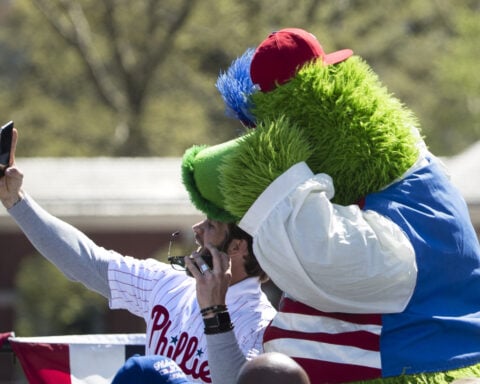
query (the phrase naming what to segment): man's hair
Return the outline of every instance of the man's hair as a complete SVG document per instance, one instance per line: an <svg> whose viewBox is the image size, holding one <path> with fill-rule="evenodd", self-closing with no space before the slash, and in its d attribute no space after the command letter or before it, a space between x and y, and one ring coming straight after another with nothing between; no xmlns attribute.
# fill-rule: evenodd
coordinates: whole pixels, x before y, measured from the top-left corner
<svg viewBox="0 0 480 384"><path fill-rule="evenodd" d="M248 245L248 254L245 258L245 262L244 264L245 270L248 276L253 277L258 277L262 283L267 282L269 279L267 275L263 270L257 260L254 254L253 249L253 238L249 234L233 223L228 223L229 235L229 239L228 243L234 239L246 240Z"/></svg>

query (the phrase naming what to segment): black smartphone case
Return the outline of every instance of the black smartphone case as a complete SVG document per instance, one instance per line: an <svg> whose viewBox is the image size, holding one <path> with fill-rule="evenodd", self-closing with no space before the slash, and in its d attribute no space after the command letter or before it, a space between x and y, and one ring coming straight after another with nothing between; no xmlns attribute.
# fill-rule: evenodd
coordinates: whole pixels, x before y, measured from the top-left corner
<svg viewBox="0 0 480 384"><path fill-rule="evenodd" d="M5 170L9 164L11 148L12 141L13 127L13 122L9 122L1 128L0 135L0 176L3 176Z"/></svg>

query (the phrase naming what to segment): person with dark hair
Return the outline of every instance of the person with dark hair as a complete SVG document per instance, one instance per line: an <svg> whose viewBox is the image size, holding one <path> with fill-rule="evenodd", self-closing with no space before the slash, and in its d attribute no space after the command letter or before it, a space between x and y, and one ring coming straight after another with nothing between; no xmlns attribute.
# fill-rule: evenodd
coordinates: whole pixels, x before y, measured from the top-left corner
<svg viewBox="0 0 480 384"><path fill-rule="evenodd" d="M125 309L146 320L146 355L163 355L174 360L190 380L202 383L212 383L206 337L224 333L234 334L235 344L246 359L262 352L262 339L265 328L277 312L261 289L261 283L265 278L265 274L257 262L252 250L251 237L236 226L206 218L192 227L199 249L190 256L172 261L188 267L195 279L187 275L184 268L179 272L177 263L171 265L152 259L142 260L120 254L97 245L82 232L46 212L22 188L24 174L15 166L14 157L18 131L14 130L11 162L0 182L0 199L9 213L37 250L47 259L58 267L69 279L79 282L107 298L111 309ZM195 289L215 280L222 276L222 286L208 291L197 299ZM213 264L208 265L209 254L213 255ZM222 298L217 294L220 289Z"/></svg>

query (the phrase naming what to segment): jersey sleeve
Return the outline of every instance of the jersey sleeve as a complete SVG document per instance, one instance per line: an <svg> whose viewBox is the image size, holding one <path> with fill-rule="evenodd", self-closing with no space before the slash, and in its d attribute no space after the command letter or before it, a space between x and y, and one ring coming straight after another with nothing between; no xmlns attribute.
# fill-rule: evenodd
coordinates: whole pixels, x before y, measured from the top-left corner
<svg viewBox="0 0 480 384"><path fill-rule="evenodd" d="M157 290L160 284L163 292L166 296L175 287L183 283L186 278L185 272L179 272L175 271L167 264L154 259L142 260L127 256L120 260L114 260L109 264L108 273L109 284L111 292L111 297L109 304L111 309L125 309L136 315L144 318L148 315L150 302L153 290Z"/></svg>
<svg viewBox="0 0 480 384"><path fill-rule="evenodd" d="M237 319L234 322L235 329L234 330L241 350L246 359L251 359L263 352L263 336L266 328L275 315L276 313L273 308L265 306L265 313L257 312L251 314L248 319L246 317Z"/></svg>
<svg viewBox="0 0 480 384"><path fill-rule="evenodd" d="M247 359L250 359L262 352L263 335L266 328L276 314L276 310L262 291L260 284L256 277L251 277L231 286L227 294L227 302L228 306L234 326L234 332L239 345L242 352Z"/></svg>

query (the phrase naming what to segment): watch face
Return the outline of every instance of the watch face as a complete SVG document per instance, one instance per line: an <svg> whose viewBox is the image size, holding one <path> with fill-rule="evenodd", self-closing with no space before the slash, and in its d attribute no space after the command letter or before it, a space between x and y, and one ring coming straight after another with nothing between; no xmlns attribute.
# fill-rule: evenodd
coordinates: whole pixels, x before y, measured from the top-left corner
<svg viewBox="0 0 480 384"><path fill-rule="evenodd" d="M217 327L219 324L218 317L216 316L213 317L204 319L204 323L206 327Z"/></svg>
<svg viewBox="0 0 480 384"><path fill-rule="evenodd" d="M227 332L233 329L234 327L231 321L229 313L226 305L222 304L220 305L215 305L201 309L202 316L213 314L215 315L212 317L203 317L204 327L205 325L204 332L206 335Z"/></svg>
<svg viewBox="0 0 480 384"><path fill-rule="evenodd" d="M224 327L231 326L231 320L228 312L222 312L215 314L215 316L210 318L204 318L204 323L207 328L211 328Z"/></svg>

